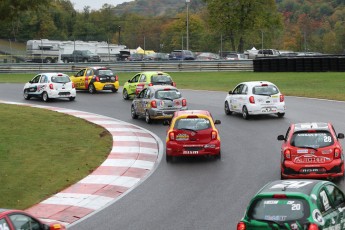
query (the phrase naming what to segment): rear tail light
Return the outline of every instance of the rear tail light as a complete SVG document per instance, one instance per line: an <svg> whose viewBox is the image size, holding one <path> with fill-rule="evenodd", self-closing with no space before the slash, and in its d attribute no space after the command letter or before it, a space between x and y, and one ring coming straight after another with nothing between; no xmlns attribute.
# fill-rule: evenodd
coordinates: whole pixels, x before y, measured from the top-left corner
<svg viewBox="0 0 345 230"><path fill-rule="evenodd" d="M339 148L335 148L334 151L334 157L335 159L339 159L341 156L341 150Z"/></svg>
<svg viewBox="0 0 345 230"><path fill-rule="evenodd" d="M280 97L280 102L284 102L284 95L281 94Z"/></svg>
<svg viewBox="0 0 345 230"><path fill-rule="evenodd" d="M94 78L96 82L99 82L100 80L98 76L95 76Z"/></svg>
<svg viewBox="0 0 345 230"><path fill-rule="evenodd" d="M75 85L73 81L72 84L72 88L75 88Z"/></svg>
<svg viewBox="0 0 345 230"><path fill-rule="evenodd" d="M172 82L171 85L175 87L176 87L176 83L174 82Z"/></svg>
<svg viewBox="0 0 345 230"><path fill-rule="evenodd" d="M151 100L151 104L150 102L152 108L157 108L157 103L154 99L152 102Z"/></svg>
<svg viewBox="0 0 345 230"><path fill-rule="evenodd" d="M211 133L211 139L213 140L217 139L217 131L213 130Z"/></svg>
<svg viewBox="0 0 345 230"><path fill-rule="evenodd" d="M255 104L255 101L254 96L250 96L249 98L249 102L252 104Z"/></svg>
<svg viewBox="0 0 345 230"><path fill-rule="evenodd" d="M175 139L175 132L171 131L170 133L169 131L169 139L170 141L174 141Z"/></svg>
<svg viewBox="0 0 345 230"><path fill-rule="evenodd" d="M274 193L273 198L280 199L286 199L287 198L286 194L275 194Z"/></svg>
<svg viewBox="0 0 345 230"><path fill-rule="evenodd" d="M116 74L115 79L115 81L119 81L119 78Z"/></svg>
<svg viewBox="0 0 345 230"><path fill-rule="evenodd" d="M313 223L311 223L308 228L308 230L319 230L318 225L317 225Z"/></svg>
<svg viewBox="0 0 345 230"><path fill-rule="evenodd" d="M51 83L50 85L49 83L49 88L52 89L54 89L54 85Z"/></svg>
<svg viewBox="0 0 345 230"><path fill-rule="evenodd" d="M284 158L288 160L291 159L291 150L290 149L286 149L284 152Z"/></svg>
<svg viewBox="0 0 345 230"><path fill-rule="evenodd" d="M153 86L153 83L149 83L148 86Z"/></svg>
<svg viewBox="0 0 345 230"><path fill-rule="evenodd" d="M187 106L187 102L186 99L182 99L182 106Z"/></svg>
<svg viewBox="0 0 345 230"><path fill-rule="evenodd" d="M237 230L246 230L246 226L244 222L239 222L237 225Z"/></svg>

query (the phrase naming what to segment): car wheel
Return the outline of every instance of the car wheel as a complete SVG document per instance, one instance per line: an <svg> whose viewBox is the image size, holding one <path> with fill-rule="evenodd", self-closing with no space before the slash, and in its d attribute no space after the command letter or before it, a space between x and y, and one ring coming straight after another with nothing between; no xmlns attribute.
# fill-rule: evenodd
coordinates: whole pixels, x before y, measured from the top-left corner
<svg viewBox="0 0 345 230"><path fill-rule="evenodd" d="M63 59L63 61L64 63L68 63L68 59Z"/></svg>
<svg viewBox="0 0 345 230"><path fill-rule="evenodd" d="M248 110L246 106L243 106L242 113L243 118L246 120L250 119L249 118Z"/></svg>
<svg viewBox="0 0 345 230"><path fill-rule="evenodd" d="M49 97L47 93L48 92L43 92L42 96L42 100L45 102L48 102L49 101Z"/></svg>
<svg viewBox="0 0 345 230"><path fill-rule="evenodd" d="M124 89L123 92L123 99L128 100L129 98L129 97L128 93L126 89Z"/></svg>
<svg viewBox="0 0 345 230"><path fill-rule="evenodd" d="M232 113L232 111L231 111L227 100L224 105L224 110L226 115L231 115Z"/></svg>
<svg viewBox="0 0 345 230"><path fill-rule="evenodd" d="M221 152L218 153L220 154L214 155L215 160L216 159L221 159Z"/></svg>
<svg viewBox="0 0 345 230"><path fill-rule="evenodd" d="M111 90L114 94L115 93L119 90L115 88Z"/></svg>
<svg viewBox="0 0 345 230"><path fill-rule="evenodd" d="M172 156L170 156L166 154L166 162L172 162Z"/></svg>
<svg viewBox="0 0 345 230"><path fill-rule="evenodd" d="M70 97L69 99L70 101L74 101L75 99L75 97Z"/></svg>
<svg viewBox="0 0 345 230"><path fill-rule="evenodd" d="M285 113L277 113L277 116L280 118L284 117Z"/></svg>
<svg viewBox="0 0 345 230"><path fill-rule="evenodd" d="M145 119L146 123L150 124L151 123L151 119L148 111L146 111L145 114Z"/></svg>
<svg viewBox="0 0 345 230"><path fill-rule="evenodd" d="M48 57L48 58L45 59L45 63L52 63L52 59Z"/></svg>
<svg viewBox="0 0 345 230"><path fill-rule="evenodd" d="M96 90L93 84L90 84L88 88L89 93L93 94L97 91Z"/></svg>
<svg viewBox="0 0 345 230"><path fill-rule="evenodd" d="M137 116L134 106L132 104L131 109L131 115L132 119L137 119L138 118L138 114Z"/></svg>
<svg viewBox="0 0 345 230"><path fill-rule="evenodd" d="M28 89L24 90L23 96L25 100L29 100L31 98L29 94L28 95L28 90L26 90Z"/></svg>

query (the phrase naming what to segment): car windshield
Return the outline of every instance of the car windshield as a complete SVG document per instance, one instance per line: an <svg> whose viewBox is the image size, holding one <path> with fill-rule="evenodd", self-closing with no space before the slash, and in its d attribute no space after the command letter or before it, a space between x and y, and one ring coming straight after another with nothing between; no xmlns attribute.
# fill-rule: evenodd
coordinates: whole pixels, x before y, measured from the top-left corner
<svg viewBox="0 0 345 230"><path fill-rule="evenodd" d="M253 89L252 93L256 95L266 95L270 96L271 95L278 94L279 92L279 90L273 85L261 85L253 87Z"/></svg>
<svg viewBox="0 0 345 230"><path fill-rule="evenodd" d="M155 98L160 99L164 99L171 100L178 99L182 97L181 93L177 90L157 90L155 94Z"/></svg>
<svg viewBox="0 0 345 230"><path fill-rule="evenodd" d="M66 83L70 82L70 78L68 76L64 75L60 76L53 76L51 77L51 81L54 83Z"/></svg>
<svg viewBox="0 0 345 230"><path fill-rule="evenodd" d="M263 199L259 199L255 201L250 208L248 214L252 219L265 221L284 222L293 221L305 218L309 215L309 209L306 201L302 199L290 198L285 199L269 198L265 198Z"/></svg>
<svg viewBox="0 0 345 230"><path fill-rule="evenodd" d="M295 132L291 140L291 145L297 147L301 147L320 148L330 146L334 144L334 141L332 136L328 131L324 131L310 132L305 131L301 132Z"/></svg>
<svg viewBox="0 0 345 230"><path fill-rule="evenodd" d="M151 77L151 82L154 83L159 83L170 84L172 81L171 77L166 75L155 75Z"/></svg>
<svg viewBox="0 0 345 230"><path fill-rule="evenodd" d="M211 128L211 124L209 119L205 118L181 118L176 121L175 124L174 128L177 129L183 129L199 131L199 130L203 130Z"/></svg>
<svg viewBox="0 0 345 230"><path fill-rule="evenodd" d="M98 72L100 76L113 76L114 75L112 71L109 69L99 69Z"/></svg>

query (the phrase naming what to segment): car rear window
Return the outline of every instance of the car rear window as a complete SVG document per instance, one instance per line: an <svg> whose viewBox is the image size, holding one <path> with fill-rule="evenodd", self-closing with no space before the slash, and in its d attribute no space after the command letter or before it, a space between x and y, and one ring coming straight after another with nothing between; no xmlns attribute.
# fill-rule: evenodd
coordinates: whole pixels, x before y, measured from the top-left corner
<svg viewBox="0 0 345 230"><path fill-rule="evenodd" d="M182 97L181 93L177 90L173 90L175 89L171 90L159 90L155 92L155 98L160 99L164 99L171 100L178 99Z"/></svg>
<svg viewBox="0 0 345 230"><path fill-rule="evenodd" d="M304 131L300 132L295 132L292 137L290 145L297 147L303 147L320 148L330 146L334 144L334 140L331 134L327 131L317 131L313 132Z"/></svg>
<svg viewBox="0 0 345 230"><path fill-rule="evenodd" d="M263 199L259 199L253 202L252 206L250 207L248 215L253 219L258 220L280 222L284 222L293 221L305 218L309 216L309 207L307 203L304 199L292 198L283 199L271 198L265 198Z"/></svg>
<svg viewBox="0 0 345 230"><path fill-rule="evenodd" d="M66 75L57 76L59 75L55 76L53 76L51 77L51 81L54 83L66 83L70 82L70 78Z"/></svg>
<svg viewBox="0 0 345 230"><path fill-rule="evenodd" d="M206 118L181 118L176 121L175 124L174 128L177 129L189 129L197 131L199 130L203 130L211 128L210 120Z"/></svg>
<svg viewBox="0 0 345 230"><path fill-rule="evenodd" d="M99 69L98 71L98 75L101 76L114 76L114 74L112 70L108 69Z"/></svg>
<svg viewBox="0 0 345 230"><path fill-rule="evenodd" d="M261 85L253 87L252 93L255 95L271 95L278 94L279 92L279 91L276 86L272 85Z"/></svg>
<svg viewBox="0 0 345 230"><path fill-rule="evenodd" d="M164 75L155 75L151 77L151 82L154 84L171 84L172 82L172 80L170 76Z"/></svg>

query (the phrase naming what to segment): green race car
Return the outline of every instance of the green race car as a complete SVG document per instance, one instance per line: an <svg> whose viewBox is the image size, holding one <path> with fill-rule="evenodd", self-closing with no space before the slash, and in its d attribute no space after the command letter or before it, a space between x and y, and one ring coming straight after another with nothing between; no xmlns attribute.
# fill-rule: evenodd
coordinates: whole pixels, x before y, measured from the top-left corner
<svg viewBox="0 0 345 230"><path fill-rule="evenodd" d="M345 197L343 192L333 183L329 181L315 180L292 180L280 180L268 183L252 198L243 218L237 225L237 230L283 229L294 230L308 230L345 229Z"/></svg>
<svg viewBox="0 0 345 230"><path fill-rule="evenodd" d="M132 99L137 95L138 95L140 91L149 86L158 85L169 85L176 86L175 82L173 81L171 76L169 74L159 71L147 71L145 72L141 72L136 74L129 80L124 84L123 89L123 97L125 100Z"/></svg>

